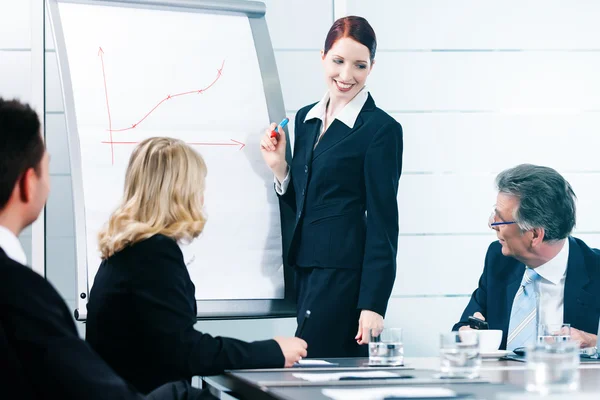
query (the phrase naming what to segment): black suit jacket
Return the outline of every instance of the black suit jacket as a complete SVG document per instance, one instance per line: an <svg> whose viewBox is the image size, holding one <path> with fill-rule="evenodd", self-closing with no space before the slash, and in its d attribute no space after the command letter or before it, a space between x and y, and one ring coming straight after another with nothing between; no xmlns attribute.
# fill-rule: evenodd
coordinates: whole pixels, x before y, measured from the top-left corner
<svg viewBox="0 0 600 400"><path fill-rule="evenodd" d="M124 378L142 392L147 392L166 382L190 378L195 375L212 375L221 373L226 369L284 367L284 357L278 344L273 339L249 343L234 339L210 336L194 329L197 314L194 285L191 280L178 244L172 239L162 235L156 235L124 249L102 262L95 278L87 307L88 314L87 319L86 338L95 350Z"/></svg>
<svg viewBox="0 0 600 400"><path fill-rule="evenodd" d="M468 325L468 317L479 311L488 321L490 329L499 329L503 330L501 349L506 349L506 344L510 315L514 298L522 280L526 265L511 257L504 256L501 251L501 244L496 240L489 247L485 260L484 270L479 282L479 286L473 293L470 301L462 315L459 323L454 325L453 330L458 330L461 326ZM573 237L569 237L569 254L565 284L564 297L564 310L563 321L570 324L574 328L590 333L597 333L600 314L600 250L590 248L582 241Z"/></svg>
<svg viewBox="0 0 600 400"><path fill-rule="evenodd" d="M294 154L290 168L291 183L282 198L295 212L295 223L288 258L289 264L302 267L345 268L362 269L358 308L372 310L384 316L395 278L398 234L398 213L397 194L402 165L403 140L401 124L376 106L370 94L352 129L337 119L333 121L314 149L317 138L321 131L321 121L315 118L304 122L305 117L314 104L302 108L296 115Z"/></svg>
<svg viewBox="0 0 600 400"><path fill-rule="evenodd" d="M106 364L78 335L73 320L65 303L56 291L46 280L30 269L8 258L0 248L0 399L39 399L43 398L72 399L144 399L135 390L113 372Z"/></svg>

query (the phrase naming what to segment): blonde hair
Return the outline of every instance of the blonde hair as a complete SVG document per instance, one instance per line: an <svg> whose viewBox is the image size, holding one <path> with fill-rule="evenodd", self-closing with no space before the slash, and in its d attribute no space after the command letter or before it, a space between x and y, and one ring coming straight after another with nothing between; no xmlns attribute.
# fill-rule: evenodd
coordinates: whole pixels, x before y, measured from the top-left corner
<svg viewBox="0 0 600 400"><path fill-rule="evenodd" d="M181 140L165 137L156 137L144 140L135 149L130 158L126 173L124 194L121 204L111 215L108 222L101 230L98 237L102 260L127 247L160 233L177 241L190 241L198 236L203 230L206 220L203 210L203 196L207 171L205 162L199 154Z"/></svg>

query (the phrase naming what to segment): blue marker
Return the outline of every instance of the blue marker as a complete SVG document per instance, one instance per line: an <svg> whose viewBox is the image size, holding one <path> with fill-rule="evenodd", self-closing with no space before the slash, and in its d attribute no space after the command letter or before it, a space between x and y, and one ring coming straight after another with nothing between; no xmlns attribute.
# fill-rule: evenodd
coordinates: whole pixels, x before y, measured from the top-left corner
<svg viewBox="0 0 600 400"><path fill-rule="evenodd" d="M282 128L284 128L287 124L289 121L289 117L288 119L287 117L283 119L279 125ZM276 129L271 132L271 136L269 137L273 138L277 137L278 133Z"/></svg>

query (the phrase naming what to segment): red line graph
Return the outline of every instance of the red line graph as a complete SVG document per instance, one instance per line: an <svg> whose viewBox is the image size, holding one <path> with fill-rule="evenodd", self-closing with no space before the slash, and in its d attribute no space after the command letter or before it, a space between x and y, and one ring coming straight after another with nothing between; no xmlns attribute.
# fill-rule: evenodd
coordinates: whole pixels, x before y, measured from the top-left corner
<svg viewBox="0 0 600 400"><path fill-rule="evenodd" d="M109 131L110 135L111 149L112 165L114 165L114 147L112 143L113 142L112 135L112 126L110 110L108 98L108 94L106 80L103 55L104 53L103 49L99 46L98 54L101 59L102 69L104 84L106 102L108 117Z"/></svg>
<svg viewBox="0 0 600 400"><path fill-rule="evenodd" d="M233 139L229 139L232 143L226 143L204 142L187 142L188 145L197 146L240 146L240 150L245 147L245 143L237 141ZM100 143L106 144L117 145L136 145L140 143L135 141L104 141Z"/></svg>
<svg viewBox="0 0 600 400"><path fill-rule="evenodd" d="M108 129L110 137L110 140L101 142L102 144L111 144L111 153L112 163L114 166L114 145L130 145L139 143L140 142L128 141L117 141L113 140L112 132L122 132L132 130L139 126L143 122L165 102L181 96L196 94L202 94L213 86L221 77L225 62L223 59L221 66L217 71L217 75L213 81L207 86L205 88L192 90L180 93L172 94L168 95L160 101L138 121L127 128L113 129L112 126L112 119L110 110L106 76L104 64L104 50L99 46L98 55L100 58L101 62L106 103L108 118ZM240 146L239 151L246 145L243 143L230 138L230 142L221 143L201 142L188 142L189 145L202 146Z"/></svg>

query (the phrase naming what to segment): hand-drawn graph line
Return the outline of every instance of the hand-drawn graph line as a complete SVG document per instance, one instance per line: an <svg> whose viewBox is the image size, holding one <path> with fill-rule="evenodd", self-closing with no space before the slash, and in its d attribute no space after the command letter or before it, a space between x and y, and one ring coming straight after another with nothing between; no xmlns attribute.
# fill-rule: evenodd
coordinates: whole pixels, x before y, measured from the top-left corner
<svg viewBox="0 0 600 400"><path fill-rule="evenodd" d="M114 141L112 133L115 132L122 132L134 129L138 126L165 102L174 98L186 95L197 94L202 94L213 86L221 78L225 61L224 59L221 66L217 71L217 76L209 85L204 88L168 95L160 101L138 121L128 128L112 129L112 122L107 85L104 62L104 52L101 46L99 47L98 54L101 60L103 78L108 118L109 142L103 141L102 144L111 144L111 151L112 163L114 166L114 145L125 144L136 144L140 142L124 141ZM230 139L231 143L215 143L201 142L187 143L191 145L206 146L240 146L239 151L245 146L245 144L236 140Z"/></svg>
<svg viewBox="0 0 600 400"><path fill-rule="evenodd" d="M189 145L196 146L240 146L239 150L245 147L245 143L234 140L235 139L230 139L231 143L226 142L222 143L210 142L185 142ZM111 141L113 142L105 141L100 142L104 144L123 145L136 145L140 143L136 141Z"/></svg>

